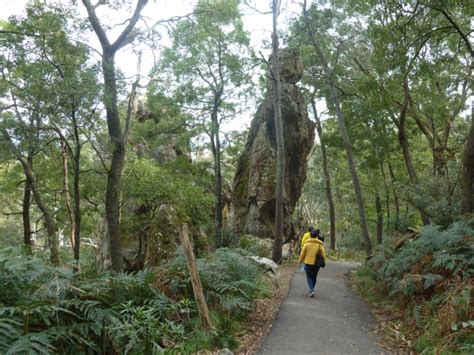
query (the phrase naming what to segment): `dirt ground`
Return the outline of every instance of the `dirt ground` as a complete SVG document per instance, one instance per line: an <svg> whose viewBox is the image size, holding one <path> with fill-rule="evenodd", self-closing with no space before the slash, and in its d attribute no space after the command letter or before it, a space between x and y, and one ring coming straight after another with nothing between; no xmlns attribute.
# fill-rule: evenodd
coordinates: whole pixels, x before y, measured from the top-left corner
<svg viewBox="0 0 474 355"><path fill-rule="evenodd" d="M253 308L249 317L249 326L245 331L238 339L240 346L235 352L235 354L255 354L262 344L265 339L280 308L282 302L288 294L290 282L293 275L297 268L296 264L294 265L283 264L278 267L278 287L274 289L273 294L268 298L257 300L254 303Z"/></svg>

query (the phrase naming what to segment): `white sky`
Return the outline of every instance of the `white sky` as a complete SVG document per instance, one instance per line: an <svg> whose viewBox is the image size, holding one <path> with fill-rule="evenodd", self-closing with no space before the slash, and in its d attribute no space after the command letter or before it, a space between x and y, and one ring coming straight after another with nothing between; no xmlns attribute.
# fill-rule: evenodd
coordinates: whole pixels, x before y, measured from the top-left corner
<svg viewBox="0 0 474 355"><path fill-rule="evenodd" d="M245 28L251 35L251 45L257 53L261 51L267 57L270 51L263 49L263 43L271 41L272 21L272 15L259 13L247 7L243 12L243 19ZM141 14L147 18L148 25L154 24L156 21L182 15L189 14L198 0L150 0ZM132 52L132 48L127 47L118 52L116 58L116 64L127 76L134 77L137 70L137 56ZM6 20L9 16L22 14L28 0L0 0L0 19ZM98 14L102 23L113 24L120 23L129 18L133 10L125 10L114 13L110 12L101 12L100 9L106 9L106 5L98 8ZM283 28L287 19L291 17L299 7L296 0L282 0L281 14L279 18L279 28ZM150 48L144 48L142 55L141 75L146 77L153 65L154 58ZM229 126L222 129L242 129L250 124L251 117L256 110L256 106L254 111L233 120ZM271 0L252 0L253 5L261 12L268 12L271 8ZM100 46L96 37L93 35L87 39L88 44L100 51ZM80 0L77 0L79 15L85 18L87 15L85 9ZM170 44L165 33L161 45ZM70 3L70 0L59 0L59 2ZM137 0L133 0L131 5L133 9ZM91 1L96 4L97 0ZM160 54L155 52L155 56Z"/></svg>

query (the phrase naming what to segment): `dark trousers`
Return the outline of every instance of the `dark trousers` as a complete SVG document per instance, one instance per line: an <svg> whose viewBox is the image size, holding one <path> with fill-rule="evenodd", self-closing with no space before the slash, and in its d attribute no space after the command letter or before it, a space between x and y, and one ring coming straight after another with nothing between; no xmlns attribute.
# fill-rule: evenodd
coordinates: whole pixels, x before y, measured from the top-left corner
<svg viewBox="0 0 474 355"><path fill-rule="evenodd" d="M311 265L305 264L304 269L306 273L308 287L310 292L314 292L315 284L316 286L317 276L320 268L314 265Z"/></svg>

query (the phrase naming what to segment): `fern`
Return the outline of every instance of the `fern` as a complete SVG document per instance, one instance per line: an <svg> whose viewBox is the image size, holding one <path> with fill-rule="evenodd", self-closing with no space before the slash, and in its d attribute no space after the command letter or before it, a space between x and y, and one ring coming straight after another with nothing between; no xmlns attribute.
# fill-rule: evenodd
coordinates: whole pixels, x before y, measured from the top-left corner
<svg viewBox="0 0 474 355"><path fill-rule="evenodd" d="M444 277L442 275L430 273L428 273L423 275L424 280L423 287L425 289L427 289L434 286L436 282L444 279Z"/></svg>
<svg viewBox="0 0 474 355"><path fill-rule="evenodd" d="M472 241L474 230L471 222L455 222L446 229L434 225L425 227L416 239L408 241L397 253L387 252L385 256L385 266L380 260L380 256L371 265L379 265L377 276L381 282L388 282L392 287L392 296L398 292L409 295L420 290L408 276L416 269L420 269L425 278L422 290L429 288L446 277L460 275L465 279L469 279L474 271L474 247ZM434 274L440 275L433 279Z"/></svg>
<svg viewBox="0 0 474 355"><path fill-rule="evenodd" d="M33 354L49 354L50 352L55 350L50 338L46 333L42 332L43 333L31 333L18 337L16 341L11 344L8 350L4 355L15 355L20 353Z"/></svg>
<svg viewBox="0 0 474 355"><path fill-rule="evenodd" d="M23 323L17 319L11 318L0 318L0 353L4 353L10 348L10 344L16 339L20 336Z"/></svg>

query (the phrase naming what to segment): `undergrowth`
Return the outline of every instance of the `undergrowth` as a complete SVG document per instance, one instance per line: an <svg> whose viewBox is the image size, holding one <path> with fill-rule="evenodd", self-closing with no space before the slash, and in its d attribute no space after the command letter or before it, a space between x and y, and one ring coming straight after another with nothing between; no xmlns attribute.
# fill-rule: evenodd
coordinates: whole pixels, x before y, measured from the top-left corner
<svg viewBox="0 0 474 355"><path fill-rule="evenodd" d="M354 287L377 309L389 315L383 327L388 342L398 346L403 346L420 353L449 353L470 354L474 353L474 301L473 297L474 251L474 220L455 222L445 229L438 226L427 226L414 238L407 237L402 246L399 237L387 240L384 244L366 264L359 269L353 280Z"/></svg>
<svg viewBox="0 0 474 355"><path fill-rule="evenodd" d="M97 271L93 266L75 274L68 268L53 268L37 257L23 255L16 249L0 250L0 354L42 354L59 353L63 354L108 353L132 354L183 353L195 352L202 349L233 348L237 346L235 335L251 306L253 299L264 296L270 288L255 264L240 250L221 249L197 262L216 331L207 331L201 327L193 296L184 256L180 253L167 265L159 270L146 270L130 274L113 274Z"/></svg>

